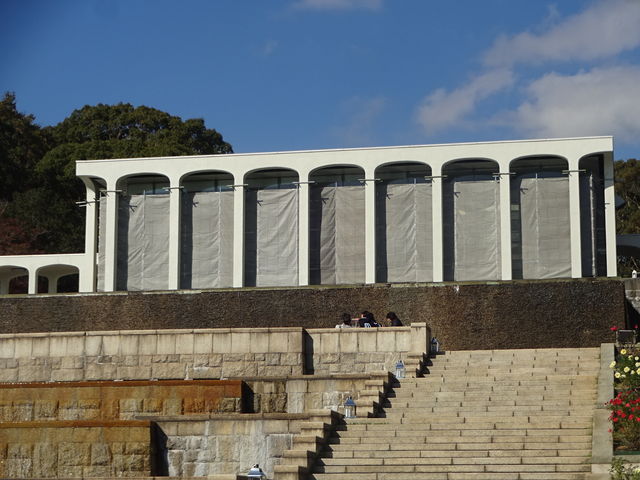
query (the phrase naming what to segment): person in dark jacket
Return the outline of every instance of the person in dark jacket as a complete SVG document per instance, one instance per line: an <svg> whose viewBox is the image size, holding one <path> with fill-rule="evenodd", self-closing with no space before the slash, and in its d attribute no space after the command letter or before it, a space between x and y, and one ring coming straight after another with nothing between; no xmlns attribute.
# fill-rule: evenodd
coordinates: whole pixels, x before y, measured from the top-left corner
<svg viewBox="0 0 640 480"><path fill-rule="evenodd" d="M363 311L361 315L361 317L359 321L359 326L362 327L380 327L380 323L379 325L375 320L374 316L371 312L367 311Z"/></svg>
<svg viewBox="0 0 640 480"><path fill-rule="evenodd" d="M394 327L403 326L403 324L399 318L397 316L395 312L388 312L386 316L386 319L389 325L390 326Z"/></svg>

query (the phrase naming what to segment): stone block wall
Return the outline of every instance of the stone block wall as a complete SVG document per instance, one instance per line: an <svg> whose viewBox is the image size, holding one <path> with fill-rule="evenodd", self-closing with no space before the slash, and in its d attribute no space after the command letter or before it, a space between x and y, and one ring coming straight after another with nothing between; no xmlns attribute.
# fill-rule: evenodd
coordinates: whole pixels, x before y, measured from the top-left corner
<svg viewBox="0 0 640 480"><path fill-rule="evenodd" d="M373 328L311 329L306 329L314 355L306 357L311 359L312 365L306 365L307 370L320 375L324 374L385 371L394 371L396 363L401 359L406 360L409 353L427 353L431 334L425 324L415 322L410 328L404 327Z"/></svg>
<svg viewBox="0 0 640 480"><path fill-rule="evenodd" d="M221 416L206 420L159 420L158 425L166 436L166 450L168 462L168 475L173 476L192 476L197 477L218 474L245 474L254 464L259 463L269 479L273 477L273 466L279 464L284 452L292 448L294 434L299 431L299 423L309 419L309 415L263 414L246 414L244 415Z"/></svg>
<svg viewBox="0 0 640 480"><path fill-rule="evenodd" d="M409 327L334 329L315 329L305 330L298 328L166 330L97 332L56 332L49 334L0 334L0 383L120 380L254 378L285 378L311 372L318 374L383 371L393 371L396 361L404 354L426 352L429 339L429 330L424 324L416 323Z"/></svg>
<svg viewBox="0 0 640 480"><path fill-rule="evenodd" d="M150 422L140 421L98 422L74 422L52 422L0 423L0 478L15 479L21 478L96 477L139 477L151 475Z"/></svg>
<svg viewBox="0 0 640 480"><path fill-rule="evenodd" d="M341 374L321 376L291 378L286 382L287 408L287 413L301 413L316 410L332 410L342 413L344 409L343 405L349 395L358 402L360 392L375 388L367 384L373 381L377 381L381 384L389 380L387 372L373 372L369 375L357 374Z"/></svg>
<svg viewBox="0 0 640 480"><path fill-rule="evenodd" d="M241 412L243 391L242 381L201 380L203 381L152 381L97 382L30 383L26 384L0 384L0 424L4 422L29 422L73 420L127 420L142 415L184 415Z"/></svg>
<svg viewBox="0 0 640 480"><path fill-rule="evenodd" d="M226 329L119 331L101 332L55 332L47 334L0 334L0 382L49 382L72 381L223 378L240 378L248 376L283 376L303 373L303 342L301 328L280 328L276 329Z"/></svg>

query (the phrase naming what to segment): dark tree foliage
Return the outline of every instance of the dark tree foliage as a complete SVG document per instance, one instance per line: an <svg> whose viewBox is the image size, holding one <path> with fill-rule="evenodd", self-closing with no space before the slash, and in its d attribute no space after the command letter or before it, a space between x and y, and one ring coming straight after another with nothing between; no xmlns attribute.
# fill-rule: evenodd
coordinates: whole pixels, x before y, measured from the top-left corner
<svg viewBox="0 0 640 480"><path fill-rule="evenodd" d="M20 238L29 237L29 250L18 253L41 251L52 253L81 252L84 247L84 211L74 203L85 199L84 185L75 175L75 160L232 153L232 146L223 140L222 135L213 129L207 129L202 119L182 119L159 110L143 106L137 107L127 104L86 106L75 111L58 125L42 129L33 123L33 117L20 114L15 110L15 96L7 94L0 110L0 120L3 130L0 135L0 178L7 177L0 185L0 199L7 199L6 215L15 219L22 232ZM4 249L0 233L0 255L9 253ZM15 125L13 131L4 124ZM11 132L5 135L4 130Z"/></svg>
<svg viewBox="0 0 640 480"><path fill-rule="evenodd" d="M625 201L625 205L617 210L616 220L617 224L617 234L635 234L640 233L640 161L634 159L630 159L626 161L616 161L614 166L615 170L615 187L616 193Z"/></svg>
<svg viewBox="0 0 640 480"><path fill-rule="evenodd" d="M49 148L46 135L42 131L39 126L33 123L34 117L30 115L24 115L17 111L14 93L5 93L4 97L0 102L0 200L10 201L14 193L28 188L33 180L32 175L33 168Z"/></svg>
<svg viewBox="0 0 640 480"><path fill-rule="evenodd" d="M616 194L622 198L625 202L623 207L617 209L616 214L616 229L618 234L640 234L640 161L634 159L630 159L626 161L616 161L614 165L615 179L615 188ZM630 276L632 270L640 270L640 257L636 257L628 255L618 255L618 274L625 277Z"/></svg>

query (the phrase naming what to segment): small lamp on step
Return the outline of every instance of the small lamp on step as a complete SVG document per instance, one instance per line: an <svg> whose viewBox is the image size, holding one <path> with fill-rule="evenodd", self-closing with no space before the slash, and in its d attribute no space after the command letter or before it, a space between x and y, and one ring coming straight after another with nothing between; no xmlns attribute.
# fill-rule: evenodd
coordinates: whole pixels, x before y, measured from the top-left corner
<svg viewBox="0 0 640 480"><path fill-rule="evenodd" d="M259 464L255 464L249 471L247 475L247 478L255 480L266 480L266 477L267 478L265 474L259 466Z"/></svg>
<svg viewBox="0 0 640 480"><path fill-rule="evenodd" d="M430 345L430 354L434 356L438 354L440 350L440 344L437 338L433 337L431 340Z"/></svg>
<svg viewBox="0 0 640 480"><path fill-rule="evenodd" d="M401 358L397 363L395 369L395 377L398 379L403 379L405 378L406 370L405 365L402 360Z"/></svg>
<svg viewBox="0 0 640 480"><path fill-rule="evenodd" d="M352 398L350 395L344 403L344 412L345 418L356 418L356 412L357 408L356 404Z"/></svg>

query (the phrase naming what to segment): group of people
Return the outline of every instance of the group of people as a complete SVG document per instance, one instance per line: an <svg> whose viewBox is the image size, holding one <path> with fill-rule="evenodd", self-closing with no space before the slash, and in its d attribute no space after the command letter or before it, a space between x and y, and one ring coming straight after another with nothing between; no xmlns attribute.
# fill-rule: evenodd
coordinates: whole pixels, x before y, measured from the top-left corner
<svg viewBox="0 0 640 480"><path fill-rule="evenodd" d="M346 328L359 327L370 328L386 326L396 327L399 326L403 326L403 324L398 317L395 312L388 312L385 318L385 325L379 324L375 319L374 315L370 312L365 310L366 311L361 312L360 317L352 318L349 313L344 313L340 315L341 322L336 325L335 328Z"/></svg>

